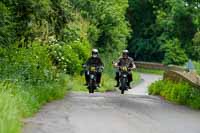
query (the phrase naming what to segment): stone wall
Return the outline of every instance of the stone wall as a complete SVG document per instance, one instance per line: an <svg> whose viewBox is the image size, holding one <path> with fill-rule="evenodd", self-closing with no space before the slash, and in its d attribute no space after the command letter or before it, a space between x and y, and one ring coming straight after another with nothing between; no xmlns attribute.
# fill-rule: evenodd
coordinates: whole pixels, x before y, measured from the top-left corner
<svg viewBox="0 0 200 133"><path fill-rule="evenodd" d="M146 62L142 62L136 61L135 64L137 68L151 69L161 70L165 70L166 68L166 66L160 63L156 63Z"/></svg>
<svg viewBox="0 0 200 133"><path fill-rule="evenodd" d="M185 72L180 71L170 70L166 70L164 74L164 80L170 80L176 82L186 82L195 87L200 89L200 76L195 73L191 72L189 72L183 71Z"/></svg>
<svg viewBox="0 0 200 133"><path fill-rule="evenodd" d="M188 72L187 69L184 68L179 66L171 65L167 66L163 64L158 63L144 62L140 62L136 61L135 63L137 68L152 69L159 70L163 70L165 71L164 76L164 80L170 80L176 82L187 82L191 85L200 89L200 76L194 72Z"/></svg>

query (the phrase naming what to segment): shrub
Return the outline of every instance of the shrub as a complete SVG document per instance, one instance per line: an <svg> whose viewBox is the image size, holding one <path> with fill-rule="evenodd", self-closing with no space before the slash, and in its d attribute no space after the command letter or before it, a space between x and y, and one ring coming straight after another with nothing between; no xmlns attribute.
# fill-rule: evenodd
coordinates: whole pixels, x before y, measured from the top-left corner
<svg viewBox="0 0 200 133"><path fill-rule="evenodd" d="M60 70L68 74L72 74L79 73L81 70L82 65L86 60L89 56L90 50L91 49L89 43L85 42L76 41L72 43L67 45L67 44L58 43L50 45L49 48L49 55L54 65Z"/></svg>
<svg viewBox="0 0 200 133"><path fill-rule="evenodd" d="M192 41L194 43L191 43L191 45L188 49L188 54L189 52L190 56L193 60L198 60L196 61L200 60L200 32L197 32L194 37Z"/></svg>
<svg viewBox="0 0 200 133"><path fill-rule="evenodd" d="M45 81L50 81L54 79L55 77L55 71L52 66L51 60L49 59L47 51L47 47L43 46L41 46L38 44L32 44L34 45L30 48L23 48L17 49L13 48L5 49L1 51L1 55L0 78L3 79L7 79L25 81L31 83L37 83Z"/></svg>
<svg viewBox="0 0 200 133"><path fill-rule="evenodd" d="M23 117L31 116L33 113L37 112L40 107L45 103L55 99L61 98L65 95L66 91L66 79L64 75L59 74L53 66L48 54L47 46L42 46L36 43L31 46L33 47L25 48L18 48L10 47L9 49L1 48L0 51L1 62L0 71L0 119L0 132L5 133L19 133L22 125L20 121Z"/></svg>
<svg viewBox="0 0 200 133"><path fill-rule="evenodd" d="M188 59L188 58L185 52L181 47L180 41L177 39L172 39L174 40L170 40L166 42L165 46L164 50L165 48L165 56L163 62L165 64L183 65Z"/></svg>
<svg viewBox="0 0 200 133"><path fill-rule="evenodd" d="M164 81L160 80L152 84L149 88L149 94L154 95L158 95L162 96L168 100L173 102L176 103L180 104L187 105L195 109L200 109L200 90L189 85L185 83L174 83L171 81Z"/></svg>

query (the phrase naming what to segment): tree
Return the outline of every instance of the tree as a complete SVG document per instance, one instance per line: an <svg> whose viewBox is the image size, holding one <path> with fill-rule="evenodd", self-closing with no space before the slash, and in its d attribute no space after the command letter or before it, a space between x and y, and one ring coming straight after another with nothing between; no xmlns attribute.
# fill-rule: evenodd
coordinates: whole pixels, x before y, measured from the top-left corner
<svg viewBox="0 0 200 133"><path fill-rule="evenodd" d="M185 64L188 59L186 53L185 55L185 51L181 48L180 44L181 45L180 41L178 39L174 39L172 40L168 40L165 45L164 47L165 53L164 59L163 62L164 64L168 64L181 65Z"/></svg>
<svg viewBox="0 0 200 133"><path fill-rule="evenodd" d="M106 0L108 1L102 0L70 0L73 4L76 9L76 10L80 10L81 14L83 17L88 19L93 25L93 30L91 31L95 34L94 35L98 35L98 36L94 46L99 47L102 52L108 51L111 52L115 52L120 50L126 48L127 40L128 35L129 37L130 30L128 26L128 22L126 21L125 16L126 10L128 6L128 1L126 0L122 1L118 0ZM97 32L95 33L94 32L95 30ZM94 44L94 39L93 42Z"/></svg>
<svg viewBox="0 0 200 133"><path fill-rule="evenodd" d="M192 41L194 42L190 45L193 45L189 48L189 52L191 53L191 58L197 61L200 61L200 32L197 32L194 37Z"/></svg>
<svg viewBox="0 0 200 133"><path fill-rule="evenodd" d="M164 59L164 55L166 55L165 44L166 42L176 39L180 42L180 46L175 47L182 49L186 53L188 57L195 59L192 52L192 40L195 34L200 27L199 19L200 14L197 2L192 0L129 0L129 8L127 13L127 17L132 25L133 33L131 39L129 42L128 48L131 52L131 55L136 58L136 60L152 61L156 61L160 62Z"/></svg>
<svg viewBox="0 0 200 133"><path fill-rule="evenodd" d="M4 46L4 47L11 43L11 41L12 43L15 37L14 36L14 32L13 28L14 24L12 22L11 11L9 10L8 9L4 3L0 2L0 19L1 17L0 22L0 46Z"/></svg>

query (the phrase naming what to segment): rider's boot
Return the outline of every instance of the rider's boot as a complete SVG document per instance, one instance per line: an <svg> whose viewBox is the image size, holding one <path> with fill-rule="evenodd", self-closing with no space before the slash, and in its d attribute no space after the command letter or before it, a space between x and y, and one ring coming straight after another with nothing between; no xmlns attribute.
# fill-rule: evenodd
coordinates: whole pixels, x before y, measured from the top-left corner
<svg viewBox="0 0 200 133"><path fill-rule="evenodd" d="M131 89L130 82L128 82L128 89Z"/></svg>
<svg viewBox="0 0 200 133"><path fill-rule="evenodd" d="M117 81L117 85L116 83L115 87L119 87L119 81Z"/></svg>
<svg viewBox="0 0 200 133"><path fill-rule="evenodd" d="M87 81L84 85L84 86L88 86L88 82Z"/></svg>
<svg viewBox="0 0 200 133"><path fill-rule="evenodd" d="M102 86L99 84L97 84L97 88L100 88Z"/></svg>

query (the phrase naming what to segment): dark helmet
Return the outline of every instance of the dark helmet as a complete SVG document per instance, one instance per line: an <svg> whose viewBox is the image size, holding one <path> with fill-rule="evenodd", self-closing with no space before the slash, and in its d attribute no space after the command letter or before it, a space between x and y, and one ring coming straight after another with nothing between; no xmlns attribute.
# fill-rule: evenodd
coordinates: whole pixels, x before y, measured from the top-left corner
<svg viewBox="0 0 200 133"><path fill-rule="evenodd" d="M97 57L99 52L98 51L97 49L93 49L92 51L92 55L93 57Z"/></svg>

